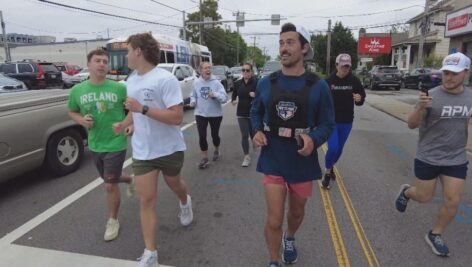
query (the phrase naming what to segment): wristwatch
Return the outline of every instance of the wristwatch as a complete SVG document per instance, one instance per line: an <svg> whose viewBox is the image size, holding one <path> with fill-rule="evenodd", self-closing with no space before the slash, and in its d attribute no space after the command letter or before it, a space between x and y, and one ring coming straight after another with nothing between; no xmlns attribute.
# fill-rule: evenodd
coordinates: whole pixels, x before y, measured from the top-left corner
<svg viewBox="0 0 472 267"><path fill-rule="evenodd" d="M148 112L149 108L149 106L145 105L143 105L142 112L143 116L144 115Z"/></svg>

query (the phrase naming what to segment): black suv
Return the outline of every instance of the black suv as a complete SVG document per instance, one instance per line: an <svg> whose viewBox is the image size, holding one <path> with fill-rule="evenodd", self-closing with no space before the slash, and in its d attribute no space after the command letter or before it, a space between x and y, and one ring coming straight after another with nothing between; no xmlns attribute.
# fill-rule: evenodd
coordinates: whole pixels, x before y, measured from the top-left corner
<svg viewBox="0 0 472 267"><path fill-rule="evenodd" d="M368 88L372 90L376 90L382 87L392 87L396 90L400 90L402 81L402 77L400 72L397 66L375 65L372 69L366 76L363 83L364 87Z"/></svg>
<svg viewBox="0 0 472 267"><path fill-rule="evenodd" d="M4 75L11 77L24 82L28 89L43 89L52 87L57 88L63 88L62 74L53 63L43 61L31 60L25 60L21 61L0 63L0 73L4 73Z"/></svg>

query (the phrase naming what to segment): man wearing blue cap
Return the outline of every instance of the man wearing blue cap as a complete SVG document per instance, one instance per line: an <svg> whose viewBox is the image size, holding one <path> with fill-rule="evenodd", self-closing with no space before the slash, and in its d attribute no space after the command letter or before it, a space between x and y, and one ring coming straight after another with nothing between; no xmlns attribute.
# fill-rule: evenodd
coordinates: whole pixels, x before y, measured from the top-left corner
<svg viewBox="0 0 472 267"><path fill-rule="evenodd" d="M432 229L425 236L425 241L431 248L434 254L441 256L449 256L449 250L441 236L447 225L454 219L464 192L468 163L466 151L469 121L472 114L472 90L464 88L464 83L470 68L471 60L462 53L454 53L444 58L442 69L442 85L425 92L420 93L420 98L413 111L408 118L408 126L411 130L419 127L419 139L416 157L414 163L414 168L416 179L415 187L407 184L403 184L395 200L395 208L401 212L405 212L409 198L421 203L429 202L433 198L438 179L440 180L443 188L443 200Z"/></svg>
<svg viewBox="0 0 472 267"><path fill-rule="evenodd" d="M257 166L257 170L263 174L263 180L267 210L265 229L265 236L270 256L269 267L282 267L280 260L286 263L296 263L298 256L295 246L295 234L303 221L305 205L312 193L313 181L321 178L321 171L318 160L316 149L326 141L334 128L334 112L329 89L325 81L306 71L303 65L303 61L313 58L313 50L309 43L311 35L302 27L288 23L283 25L279 39L279 47L282 69L263 78L259 81L256 90L256 94L250 115L255 134L253 140L256 145L262 147L261 152ZM287 197L288 201L287 229L284 234L282 228L285 213L284 208ZM280 256L281 245L283 250Z"/></svg>

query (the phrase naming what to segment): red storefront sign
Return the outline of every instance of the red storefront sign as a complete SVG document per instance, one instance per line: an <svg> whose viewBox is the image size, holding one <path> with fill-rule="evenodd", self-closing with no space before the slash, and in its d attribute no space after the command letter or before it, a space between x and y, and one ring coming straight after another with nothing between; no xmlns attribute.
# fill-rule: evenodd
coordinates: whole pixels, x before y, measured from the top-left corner
<svg viewBox="0 0 472 267"><path fill-rule="evenodd" d="M390 54L391 50L391 43L392 45L391 37L360 37L358 43L358 53L361 54Z"/></svg>
<svg viewBox="0 0 472 267"><path fill-rule="evenodd" d="M459 10L452 13L447 14L446 19L446 26L445 37L450 37L464 34L472 32L472 5Z"/></svg>
<svg viewBox="0 0 472 267"><path fill-rule="evenodd" d="M468 14L465 14L463 15L449 19L447 24L447 28L449 31L461 28L467 26L468 22L469 16Z"/></svg>

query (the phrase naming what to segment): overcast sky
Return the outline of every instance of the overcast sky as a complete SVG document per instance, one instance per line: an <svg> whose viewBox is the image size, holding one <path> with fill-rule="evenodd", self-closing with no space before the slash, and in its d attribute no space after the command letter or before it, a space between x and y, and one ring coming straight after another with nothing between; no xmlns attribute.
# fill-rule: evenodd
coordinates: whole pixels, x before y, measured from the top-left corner
<svg viewBox="0 0 472 267"><path fill-rule="evenodd" d="M280 22L294 22L302 25L312 32L326 31L329 17L333 22L340 21L346 26L352 28L366 27L404 22L422 12L425 0L283 0L219 0L219 11L224 20L235 20L233 13L237 11L245 12L245 19L269 19L271 14L278 14L287 19ZM3 12L7 33L20 33L36 35L52 35L57 37L57 41L62 41L64 37L73 37L79 39L93 39L99 36L106 38L108 28L110 37L125 36L133 33L147 31L178 36L178 28L174 27L155 25L104 16L60 7L33 0L0 0L0 8ZM182 13L147 0L50 0L54 2L129 17L171 25L178 26L183 26ZM240 32L247 43L253 44L255 33L276 33L280 31L280 26L272 26L269 21L258 21L256 22L246 22L245 26L240 28ZM256 35L256 45L262 49L265 47L269 54L274 58L278 53L278 35ZM155 0L174 8L191 13L198 10L198 0ZM387 32L390 27L366 29L369 32ZM228 23L223 26L236 30L236 23ZM357 38L357 29L352 31Z"/></svg>

